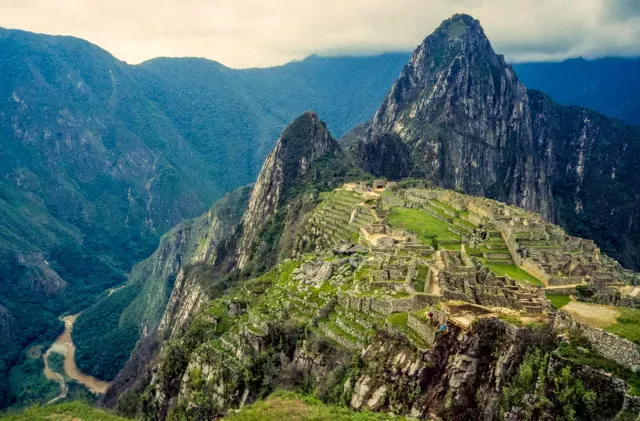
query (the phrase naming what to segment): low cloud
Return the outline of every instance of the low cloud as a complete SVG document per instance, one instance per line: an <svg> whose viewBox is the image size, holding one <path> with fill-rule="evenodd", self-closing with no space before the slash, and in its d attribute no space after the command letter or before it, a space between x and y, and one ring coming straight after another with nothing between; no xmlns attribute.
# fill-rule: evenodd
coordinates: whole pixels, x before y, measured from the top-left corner
<svg viewBox="0 0 640 421"><path fill-rule="evenodd" d="M496 51L505 55L508 61L557 60L580 56L591 58L609 55L640 56L640 1L636 0L297 0L114 0L107 2L100 0L3 0L0 6L0 26L45 33L71 35L94 42L124 61L136 63L158 56L194 56L210 58L232 67L260 67L280 64L312 54L365 54L392 51L410 51L445 19L456 13L468 13L480 20Z"/></svg>

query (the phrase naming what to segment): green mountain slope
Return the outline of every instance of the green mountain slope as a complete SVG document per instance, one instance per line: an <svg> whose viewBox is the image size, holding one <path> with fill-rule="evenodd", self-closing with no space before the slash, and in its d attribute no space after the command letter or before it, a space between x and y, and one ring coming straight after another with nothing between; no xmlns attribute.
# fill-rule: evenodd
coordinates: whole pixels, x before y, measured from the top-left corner
<svg viewBox="0 0 640 421"><path fill-rule="evenodd" d="M61 325L56 316L64 312L77 313L93 303L103 291L120 283L133 265L151 254L162 234L183 220L200 215L225 193L254 180L262 162L282 128L292 118L316 103L310 100L316 96L326 109L340 103L334 122L341 130L369 117L389 84L396 76L404 60L391 56L367 59L314 59L267 70L235 71L206 60L156 60L136 67L120 62L105 51L83 40L0 29L0 305L3 309L3 323L14 327L2 335L0 359L0 407L7 403L4 375L19 358L21 349L33 341L46 341L56 334ZM353 99L354 92L366 92L371 81L377 88ZM355 68L361 70L361 80L349 78ZM342 60L346 63L337 75L334 69ZM343 113L345 103L355 111Z"/></svg>

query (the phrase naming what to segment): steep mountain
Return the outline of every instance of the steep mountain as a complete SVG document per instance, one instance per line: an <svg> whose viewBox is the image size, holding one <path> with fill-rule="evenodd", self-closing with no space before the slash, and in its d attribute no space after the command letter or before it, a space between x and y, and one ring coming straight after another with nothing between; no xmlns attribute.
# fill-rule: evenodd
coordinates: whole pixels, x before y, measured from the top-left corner
<svg viewBox="0 0 640 421"><path fill-rule="evenodd" d="M636 58L619 58L609 57L595 60L573 59L560 62L518 63L513 66L520 79L530 88L542 91L548 94L560 104L580 106L595 110L608 116L621 119L632 125L640 125L640 60Z"/></svg>
<svg viewBox="0 0 640 421"><path fill-rule="evenodd" d="M289 122L311 108L322 115L335 136L341 136L354 126L371 118L390 85L396 78L408 58L408 54L399 53L368 57L323 57L313 56L301 61L270 68L234 70L212 61L200 59L154 59L132 68L134 76L151 99L161 107L185 140L208 159L220 163L214 167L215 178L221 184L232 182L235 186L253 182L276 139Z"/></svg>
<svg viewBox="0 0 640 421"><path fill-rule="evenodd" d="M137 339L142 338L127 364L114 381L114 385L104 398L105 403L116 404L119 392L139 385L146 373L145 368L156 347L168 340L181 336L193 321L193 317L209 302L242 279L264 272L294 251L296 236L308 213L319 202L319 192L334 188L347 179L366 177L341 150L327 128L314 112L307 112L295 120L285 129L267 158L251 192L246 188L232 193L213 207L209 214L180 226L166 234L159 249L148 259L134 268L124 289L108 296L78 318L78 337L79 366L98 377L110 379L116 374L134 346ZM115 363L104 365L104 360L114 360L111 356L124 356ZM123 308L120 303L127 293L129 297ZM135 335L125 335L127 328L135 330ZM95 326L101 324L112 326L96 330ZM127 346L115 348L114 343Z"/></svg>
<svg viewBox="0 0 640 421"><path fill-rule="evenodd" d="M538 91L528 90L501 56L495 54L478 21L466 15L457 15L446 21L419 46L395 83L360 141L350 136L349 147L365 169L377 175L394 179L409 176L427 179L440 186L499 199L538 212L568 228L570 233L594 238L602 248L631 268L640 268L640 251L636 239L640 235L638 173L637 155L640 148L640 130L586 109L560 106Z"/></svg>
<svg viewBox="0 0 640 421"><path fill-rule="evenodd" d="M2 260L0 301L16 319L17 337L13 351L2 356L10 366L23 346L34 340L47 341L61 325L56 316L65 311L79 311L107 288L123 281L123 272L148 253L159 232L200 210L208 192L206 180L198 183L197 172L205 167L174 134L161 114L136 88L124 65L105 52L83 41L67 38L41 36L22 32L0 30L0 42L3 58L0 62L0 186L2 205L0 253ZM183 205L168 207L169 197L178 198Z"/></svg>
<svg viewBox="0 0 640 421"><path fill-rule="evenodd" d="M328 131L325 123L320 121L315 113L307 112L292 123L283 133L273 150L267 157L253 189L246 214L243 219L242 230L243 234L238 247L238 267L243 270L253 253L253 247L269 220L281 205L291 189L301 184L303 178L311 168L314 163L328 153L338 149L337 143Z"/></svg>

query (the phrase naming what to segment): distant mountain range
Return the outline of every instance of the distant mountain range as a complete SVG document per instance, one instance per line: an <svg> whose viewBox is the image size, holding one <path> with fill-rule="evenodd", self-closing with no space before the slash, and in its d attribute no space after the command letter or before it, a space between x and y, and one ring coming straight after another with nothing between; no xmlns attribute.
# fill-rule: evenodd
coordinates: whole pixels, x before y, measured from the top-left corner
<svg viewBox="0 0 640 421"><path fill-rule="evenodd" d="M548 93L556 102L566 105L574 105L581 106L595 110L609 116L621 119L632 125L640 125L640 67L640 58L603 58L595 60L573 59L556 63L552 62L542 63L518 63L513 66L519 77L526 86Z"/></svg>

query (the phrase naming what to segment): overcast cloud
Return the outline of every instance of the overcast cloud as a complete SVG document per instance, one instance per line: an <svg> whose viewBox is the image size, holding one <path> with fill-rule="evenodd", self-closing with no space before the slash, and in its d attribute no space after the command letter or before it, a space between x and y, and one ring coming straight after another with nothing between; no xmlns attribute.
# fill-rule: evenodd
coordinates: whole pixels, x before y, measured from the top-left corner
<svg viewBox="0 0 640 421"><path fill-rule="evenodd" d="M445 19L458 12L470 14L480 20L496 51L505 55L508 61L557 60L580 56L591 58L609 55L640 56L640 0L196 0L0 0L0 26L45 33L71 35L86 39L106 49L120 59L134 64L158 56L194 56L210 58L232 67L260 67L280 64L312 54L365 54L392 51L410 51Z"/></svg>

